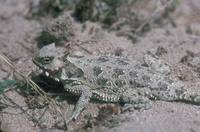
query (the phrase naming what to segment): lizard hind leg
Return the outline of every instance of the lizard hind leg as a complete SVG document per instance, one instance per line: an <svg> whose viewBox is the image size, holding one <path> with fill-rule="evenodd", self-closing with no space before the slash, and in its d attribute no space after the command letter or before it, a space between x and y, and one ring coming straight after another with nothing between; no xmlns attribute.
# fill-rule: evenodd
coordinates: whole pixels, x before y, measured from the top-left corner
<svg viewBox="0 0 200 132"><path fill-rule="evenodd" d="M146 109L144 110L149 109L152 107L152 103L151 102L148 98L141 96L137 96L133 97L127 96L122 95L120 98L120 103L124 104L124 106L122 110L123 111L124 111L128 110L132 108L137 109Z"/></svg>

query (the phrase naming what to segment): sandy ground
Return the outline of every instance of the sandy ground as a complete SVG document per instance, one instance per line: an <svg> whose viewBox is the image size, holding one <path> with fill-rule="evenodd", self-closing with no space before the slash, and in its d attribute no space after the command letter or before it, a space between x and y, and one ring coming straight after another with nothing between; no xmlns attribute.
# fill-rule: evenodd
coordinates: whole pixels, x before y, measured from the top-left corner
<svg viewBox="0 0 200 132"><path fill-rule="evenodd" d="M88 42L81 45L92 54L97 54L116 55L120 50L120 55L131 58L140 60L144 52L148 50L155 49L161 46L168 52L164 57L172 66L175 70L175 74L180 74L184 79L184 83L188 86L188 90L195 92L200 92L198 71L194 71L199 65L198 54L200 51L199 24L200 2L197 0L185 1L183 0L177 10L173 15L174 19L178 26L174 28L170 26L166 26L162 28L154 28L142 37L134 44L126 38L117 36L115 32L109 32L106 30L101 28L98 23L86 22L84 31L82 31L82 24L78 23L74 21L75 38L72 39L81 42ZM19 71L26 74L35 69L31 59L38 48L35 39L35 38L41 30L42 23L36 20L25 19L29 9L30 0L0 0L0 51L15 63ZM89 129L88 131L104 131L115 132L130 131L141 132L173 132L177 131L186 132L196 132L200 131L200 107L182 103L170 103L157 101L153 105L152 109L143 111L135 111L122 113L114 117L120 120L119 124L113 128L109 128L101 124L93 129ZM2 131L9 132L46 131L64 131L59 129L44 130L37 126L27 118L25 114L11 114L1 113L1 127ZM83 122L83 116L90 112L93 115L97 114L97 108L100 104L96 105L91 103L81 116L79 121L73 123L69 126L70 130L80 131L81 125L79 125ZM5 94L9 97L16 101L20 106L26 106L25 99L15 92L11 91ZM194 66L185 65L180 62L183 57L187 55L186 51L190 51L195 54L190 63L194 64ZM2 65L0 71L0 79L5 79L9 78L8 68ZM81 52L83 55L88 53L75 45L72 45L72 52L75 54ZM74 104L67 105L66 115L72 111ZM6 112L20 112L20 110L13 108L8 108ZM192 26L192 33L186 33L186 26ZM42 126L48 128L48 124ZM192 61L196 56L196 60Z"/></svg>

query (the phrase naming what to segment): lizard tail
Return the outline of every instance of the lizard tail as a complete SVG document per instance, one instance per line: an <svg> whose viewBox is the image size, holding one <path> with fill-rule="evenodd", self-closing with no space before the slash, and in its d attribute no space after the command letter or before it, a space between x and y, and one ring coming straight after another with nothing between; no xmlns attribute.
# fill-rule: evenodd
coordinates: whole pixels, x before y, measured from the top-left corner
<svg viewBox="0 0 200 132"><path fill-rule="evenodd" d="M187 93L184 93L179 96L178 95L177 101L188 103L198 105L200 105L200 95L196 93L191 93L185 92Z"/></svg>
<svg viewBox="0 0 200 132"><path fill-rule="evenodd" d="M150 97L150 99L154 100L158 100L172 102L183 102L189 104L200 105L200 94L196 93L193 93L186 92L182 93L178 95L157 95L157 94Z"/></svg>

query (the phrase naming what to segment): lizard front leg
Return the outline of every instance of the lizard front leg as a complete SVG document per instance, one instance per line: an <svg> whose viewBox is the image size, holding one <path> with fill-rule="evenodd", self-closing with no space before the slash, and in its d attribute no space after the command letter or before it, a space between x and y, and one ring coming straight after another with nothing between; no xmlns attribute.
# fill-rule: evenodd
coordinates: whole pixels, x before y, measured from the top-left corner
<svg viewBox="0 0 200 132"><path fill-rule="evenodd" d="M78 102L77 102L71 117L70 117L69 121L74 120L78 119L77 118L89 102L92 95L92 92L90 88L84 85L77 85L73 86L70 86L70 89L69 86L64 86L65 90L70 93L73 94L78 95L80 96L78 100Z"/></svg>

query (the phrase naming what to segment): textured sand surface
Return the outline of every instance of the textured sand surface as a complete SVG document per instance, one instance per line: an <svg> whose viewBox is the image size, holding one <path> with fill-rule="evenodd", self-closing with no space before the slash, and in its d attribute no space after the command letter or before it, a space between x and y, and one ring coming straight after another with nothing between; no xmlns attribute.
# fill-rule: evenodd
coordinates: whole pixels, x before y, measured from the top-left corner
<svg viewBox="0 0 200 132"><path fill-rule="evenodd" d="M82 33L81 24L74 21L75 35L74 40L81 42L88 42L83 44L84 48L94 54L116 55L120 50L120 55L131 58L140 60L144 52L152 49L156 49L161 45L168 53L163 57L171 64L175 70L174 72L184 77L184 82L192 92L200 92L198 73L193 71L193 67L186 66L180 63L180 60L186 55L186 51L190 51L195 54L200 53L200 40L199 36L200 30L199 25L200 21L199 17L200 9L199 11L200 3L198 0L190 0L192 1L183 0L177 10L173 15L173 17L177 23L177 28L168 27L168 26L161 28L154 28L146 34L139 38L138 42L134 44L129 40L124 37L120 37L116 36L115 32L108 32L107 30L103 29L96 23L86 22L85 26L86 28ZM29 5L30 1L26 0L0 0L0 52L7 56L15 63L19 71L26 74L35 68L31 60L31 58L37 49L35 38L40 31L42 24L35 20L26 19L25 16L29 9ZM200 132L200 107L188 104L180 103L158 102L160 101L154 103L153 108L149 110L141 111L126 112L117 116L123 121L116 127L109 129L99 125L94 131L125 132L174 132L178 131L183 132ZM26 115L22 114L16 114L14 115L6 113L0 113L1 125L1 130L8 132L15 132L40 131L40 128L34 126L33 122L27 119ZM87 113L97 114L96 110L98 105L90 104L80 117L80 121L71 124L70 127L76 129L76 124L78 127L82 126L77 124L84 120L82 115L87 115ZM24 98L12 91L7 93L7 95L14 100L21 106L25 105ZM7 79L9 76L7 66L2 66L0 70L0 79ZM89 54L75 45L72 45L72 53ZM187 25L191 25L194 33L190 34L185 32ZM7 108L7 111L14 113L20 112L19 109ZM68 115L72 111L73 105L70 105L66 114ZM198 67L200 62L195 62ZM58 130L50 130L53 131L60 131Z"/></svg>

